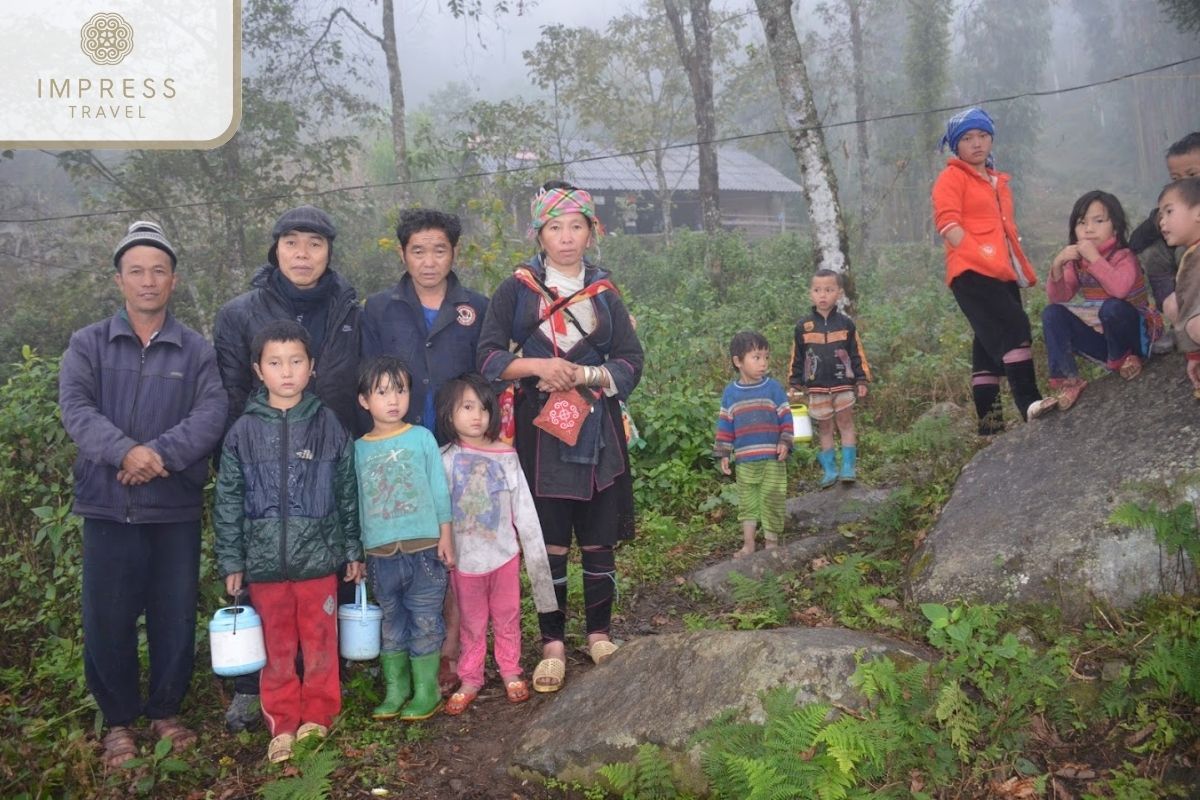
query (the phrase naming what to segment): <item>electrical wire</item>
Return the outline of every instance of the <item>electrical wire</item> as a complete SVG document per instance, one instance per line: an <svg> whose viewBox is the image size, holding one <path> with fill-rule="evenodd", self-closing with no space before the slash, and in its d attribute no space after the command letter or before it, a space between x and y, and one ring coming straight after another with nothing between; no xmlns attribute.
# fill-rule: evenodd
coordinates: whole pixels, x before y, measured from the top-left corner
<svg viewBox="0 0 1200 800"><path fill-rule="evenodd" d="M290 199L323 197L349 192L475 179L555 168L616 158L646 155L663 150L691 148L701 144L721 144L784 134L802 133L811 130L828 130L868 123L875 123L944 113L979 105L1002 103L1021 99L1055 96L1112 84L1199 61L1199 55L1132 72L1063 88L1026 91L958 104L919 110L910 110L796 128L783 128L667 145L661 148L649 148L590 156L453 175L333 187L329 189L221 200L200 201L138 208L76 213L57 216L0 219L0 224L29 224L135 214L151 211L169 211L240 203L245 204Z"/></svg>

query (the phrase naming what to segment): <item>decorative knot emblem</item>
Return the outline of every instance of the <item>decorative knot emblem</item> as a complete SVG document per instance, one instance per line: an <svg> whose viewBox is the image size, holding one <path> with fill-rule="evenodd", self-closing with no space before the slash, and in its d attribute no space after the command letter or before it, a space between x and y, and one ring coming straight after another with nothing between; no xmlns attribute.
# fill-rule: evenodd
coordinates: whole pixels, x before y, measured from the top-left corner
<svg viewBox="0 0 1200 800"><path fill-rule="evenodd" d="M133 49L133 30L130 24L118 13L97 13L88 20L81 29L81 50L97 65L118 65Z"/></svg>
<svg viewBox="0 0 1200 800"><path fill-rule="evenodd" d="M548 415L550 422L556 426L563 429L569 429L574 427L578 422L581 416L581 412L576 406L564 399L556 401L553 405Z"/></svg>

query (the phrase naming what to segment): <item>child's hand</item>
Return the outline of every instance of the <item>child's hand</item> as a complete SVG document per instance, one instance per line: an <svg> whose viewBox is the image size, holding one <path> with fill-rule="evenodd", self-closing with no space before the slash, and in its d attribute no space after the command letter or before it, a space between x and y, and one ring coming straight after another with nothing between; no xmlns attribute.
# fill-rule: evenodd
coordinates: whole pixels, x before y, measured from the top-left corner
<svg viewBox="0 0 1200 800"><path fill-rule="evenodd" d="M361 583L365 576L365 565L359 561L352 561L347 564L344 582L350 582Z"/></svg>
<svg viewBox="0 0 1200 800"><path fill-rule="evenodd" d="M730 460L728 456L723 457L719 460L719 464L721 472L726 475L731 475L732 473L730 465Z"/></svg>
<svg viewBox="0 0 1200 800"><path fill-rule="evenodd" d="M453 544L450 540L443 539L439 540L438 551L438 556L447 570L452 570L455 566L455 560Z"/></svg>
<svg viewBox="0 0 1200 800"><path fill-rule="evenodd" d="M858 383L857 386L857 394L858 398L862 399L866 397L868 393L868 385L865 383Z"/></svg>
<svg viewBox="0 0 1200 800"><path fill-rule="evenodd" d="M225 581L226 592L230 595L236 597L242 590L244 573L239 571L226 576Z"/></svg>
<svg viewBox="0 0 1200 800"><path fill-rule="evenodd" d="M1080 240L1076 246L1077 251L1082 258L1089 263L1091 263L1099 259L1101 256L1097 247L1091 241L1085 240Z"/></svg>
<svg viewBox="0 0 1200 800"><path fill-rule="evenodd" d="M787 396L789 403L805 403L805 393L803 387L797 386L790 386L787 391Z"/></svg>
<svg viewBox="0 0 1200 800"><path fill-rule="evenodd" d="M786 461L790 453L790 449L788 445L781 442L776 446L777 460L780 461Z"/></svg>

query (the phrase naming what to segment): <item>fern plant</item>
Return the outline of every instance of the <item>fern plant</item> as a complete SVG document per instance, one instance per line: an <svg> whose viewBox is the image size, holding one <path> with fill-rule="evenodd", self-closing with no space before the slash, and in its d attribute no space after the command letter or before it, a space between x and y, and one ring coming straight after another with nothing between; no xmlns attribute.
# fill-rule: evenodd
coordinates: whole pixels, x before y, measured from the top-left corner
<svg viewBox="0 0 1200 800"><path fill-rule="evenodd" d="M290 763L299 771L298 775L281 779L265 784L260 788L259 793L263 800L328 800L331 796L332 787L331 776L339 765L339 759L333 750L321 747L311 750L298 746Z"/></svg>
<svg viewBox="0 0 1200 800"><path fill-rule="evenodd" d="M632 762L610 764L600 768L599 773L608 783L613 791L620 793L624 800L681 800L682 796L676 788L674 771L671 765L663 756L658 747L652 744L642 744Z"/></svg>

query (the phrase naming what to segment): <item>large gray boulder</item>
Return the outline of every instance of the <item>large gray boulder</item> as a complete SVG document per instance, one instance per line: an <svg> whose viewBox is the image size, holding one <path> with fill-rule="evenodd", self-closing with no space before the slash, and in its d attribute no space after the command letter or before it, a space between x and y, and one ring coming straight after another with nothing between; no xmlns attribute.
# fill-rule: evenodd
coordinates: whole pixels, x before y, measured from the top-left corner
<svg viewBox="0 0 1200 800"><path fill-rule="evenodd" d="M795 687L797 702L830 701L852 708L862 701L847 681L856 668L855 655L888 655L906 665L931 654L912 645L880 636L832 628L797 628L765 631L706 631L641 638L623 647L609 661L579 677L568 674L566 687L543 705L531 721L513 755L513 772L553 776L565 781L591 781L597 768L607 763L630 760L642 743L654 743L684 770L686 782L694 792L704 787L696 752L689 751L689 737L729 709L742 719L762 722L764 714L759 694L780 686Z"/></svg>
<svg viewBox="0 0 1200 800"><path fill-rule="evenodd" d="M709 594L723 601L733 600L734 574L750 580L759 580L768 575L801 570L814 558L821 555L844 552L852 546L854 540L836 533L786 540L778 547L771 550L761 549L750 555L737 559L730 558L699 569L692 574L691 579L694 583Z"/></svg>
<svg viewBox="0 0 1200 800"><path fill-rule="evenodd" d="M858 483L850 486L839 484L827 489L811 492L787 500L786 507L788 519L791 527L802 531L825 534L834 532L838 526L863 520L886 503L891 493L890 489L868 487Z"/></svg>
<svg viewBox="0 0 1200 800"><path fill-rule="evenodd" d="M1072 410L1056 411L998 437L964 468L937 522L910 562L911 594L918 601L948 601L959 597L990 602L1031 602L1058 605L1070 619L1084 613L1095 599L1124 608L1143 596L1179 591L1191 568L1182 559L1168 559L1149 529L1123 529L1107 521L1115 508L1133 497L1131 482L1173 483L1198 469L1197 443L1200 432L1200 407L1184 377L1184 359L1175 355L1153 359L1140 377L1128 383L1113 374L1090 384Z"/></svg>

